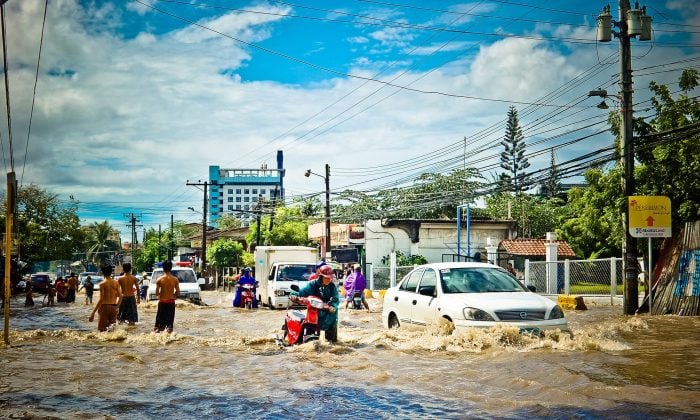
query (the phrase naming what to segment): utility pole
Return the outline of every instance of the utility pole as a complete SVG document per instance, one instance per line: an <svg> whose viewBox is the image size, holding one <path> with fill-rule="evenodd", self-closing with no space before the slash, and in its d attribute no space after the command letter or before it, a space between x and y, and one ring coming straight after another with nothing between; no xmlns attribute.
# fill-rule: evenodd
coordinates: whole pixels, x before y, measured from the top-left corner
<svg viewBox="0 0 700 420"><path fill-rule="evenodd" d="M161 230L161 226L159 223L158 234L158 242L157 257L157 261L161 261L160 255L161 249L161 238L162 234Z"/></svg>
<svg viewBox="0 0 700 420"><path fill-rule="evenodd" d="M201 254L200 259L201 265L200 267L202 275L204 273L206 265L206 258L207 236L207 197L208 187L209 183L206 181L202 183L201 181L197 183L191 183L188 181L186 185L191 186L203 186L204 188L203 200L202 221L202 237Z"/></svg>
<svg viewBox="0 0 700 420"><path fill-rule="evenodd" d="M325 222L326 244L326 256L329 260L331 257L331 231L330 208L330 186L329 182L330 172L330 167L328 163L325 166Z"/></svg>
<svg viewBox="0 0 700 420"><path fill-rule="evenodd" d="M15 214L16 202L16 192L17 184L15 172L7 172L7 190L6 201L5 224L4 259L4 287L3 291L4 317L4 332L3 336L5 345L9 345L9 328L10 308L11 282L12 266L11 262L13 249L12 249L14 225L13 227Z"/></svg>
<svg viewBox="0 0 700 420"><path fill-rule="evenodd" d="M631 9L629 0L619 0L619 18L618 22L612 22L609 5L605 7L602 14L598 16L598 41L609 42L612 38L612 23L620 30L614 34L620 39L620 94L621 120L620 131L622 155L623 177L622 189L626 198L635 195L634 168L635 153L633 131L633 90L631 56L631 38L637 37L641 41L647 41L651 39L651 17L646 15L646 7L639 8L639 4L635 2L635 8ZM624 295L623 312L628 315L636 314L639 304L638 299L637 240L632 235L629 228L629 207L625 206L622 221L624 233L623 242ZM606 92L601 90L590 92L595 96L608 96Z"/></svg>
<svg viewBox="0 0 700 420"><path fill-rule="evenodd" d="M169 247L168 256L168 260L172 260L174 257L174 216L175 215L171 214L171 221L170 236Z"/></svg>
<svg viewBox="0 0 700 420"><path fill-rule="evenodd" d="M129 219L129 225L131 228L131 243L130 252L132 260L133 265L133 257L134 249L136 245L137 241L136 227L142 227L142 225L136 225L139 221L134 213L124 215Z"/></svg>
<svg viewBox="0 0 700 420"><path fill-rule="evenodd" d="M261 237L261 224L262 206L262 202L258 199L257 206L257 214L256 219L257 223L256 243L256 247L260 245Z"/></svg>

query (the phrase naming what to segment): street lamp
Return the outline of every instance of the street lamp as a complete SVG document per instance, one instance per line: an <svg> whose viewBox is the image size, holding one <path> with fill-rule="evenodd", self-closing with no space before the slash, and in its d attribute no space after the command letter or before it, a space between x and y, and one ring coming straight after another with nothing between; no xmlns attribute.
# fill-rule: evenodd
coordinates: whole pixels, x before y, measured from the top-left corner
<svg viewBox="0 0 700 420"><path fill-rule="evenodd" d="M325 247L326 255L330 257L331 249L330 220L330 190L329 186L330 168L329 164L325 164L325 176L313 172L308 168L304 175L307 179L312 174L317 176L323 178L325 182L325 217Z"/></svg>

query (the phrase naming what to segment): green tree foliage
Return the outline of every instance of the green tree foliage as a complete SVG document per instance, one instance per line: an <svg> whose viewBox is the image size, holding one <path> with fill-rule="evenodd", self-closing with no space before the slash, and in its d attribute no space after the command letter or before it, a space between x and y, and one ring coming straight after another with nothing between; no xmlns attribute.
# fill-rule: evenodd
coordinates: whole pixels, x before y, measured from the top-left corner
<svg viewBox="0 0 700 420"><path fill-rule="evenodd" d="M89 234L87 242L88 247L86 251L86 255L88 260L94 263L101 262L99 263L105 262L110 260L112 255L119 250L119 245L110 239L114 230L110 223L106 220L102 222L95 222L91 224L88 230Z"/></svg>
<svg viewBox="0 0 700 420"><path fill-rule="evenodd" d="M373 195L346 191L341 194L339 199L350 203L333 207L333 217L349 223L359 223L365 220L375 218L455 218L457 205L473 203L476 193L483 185L478 170L471 168L459 168L447 174L424 173L420 175L412 186L405 188L385 189Z"/></svg>
<svg viewBox="0 0 700 420"><path fill-rule="evenodd" d="M700 102L694 97L689 96L689 92L698 87L698 70L692 69L684 71L679 81L679 86L682 91L675 100L668 87L651 82L649 87L654 94L652 103L657 115L648 122L639 120L636 126L640 138L636 147L636 157L639 162L635 171L638 195L660 195L669 197L672 205L672 219L677 226L689 221L700 220L700 134L684 134L682 129L661 138L649 136L655 133L681 128L700 122Z"/></svg>
<svg viewBox="0 0 700 420"><path fill-rule="evenodd" d="M569 191L566 213L561 219L560 227L556 231L559 237L569 243L578 255L591 258L619 256L621 252L622 234L621 210L624 202L621 187L621 174L619 167L604 173L601 169L588 170L585 176L587 188L575 188Z"/></svg>
<svg viewBox="0 0 700 420"><path fill-rule="evenodd" d="M505 135L501 145L505 148L500 157L500 167L505 170L505 179L509 181L510 187L510 191L517 193L527 190L528 178L525 171L530 165L525 155L525 151L526 147L521 128L519 124L517 109L512 105L508 112L508 118Z"/></svg>
<svg viewBox="0 0 700 420"><path fill-rule="evenodd" d="M159 240L157 231L152 228L146 231L145 238L141 248L135 255L133 264L136 271L151 271L155 263L166 259L168 254L168 247L162 235L160 241Z"/></svg>
<svg viewBox="0 0 700 420"><path fill-rule="evenodd" d="M220 268L223 267L230 267L239 265L242 259L243 251L243 246L238 242L232 239L218 239L208 246L206 256L207 260L210 264Z"/></svg>
<svg viewBox="0 0 700 420"><path fill-rule="evenodd" d="M84 251L83 244L86 234L80 227L80 222L77 212L77 204L71 200L66 203L59 200L57 195L42 189L34 184L30 184L19 188L17 195L16 231L19 238L21 260L28 263L27 270L34 261L62 260L73 260L76 254ZM3 232L5 228L4 218L6 199L3 200L1 220Z"/></svg>
<svg viewBox="0 0 700 420"><path fill-rule="evenodd" d="M308 238L308 231L309 221L302 213L302 206L298 206L282 207L276 208L272 225L272 229L269 229L271 220L271 216L267 215L261 218L260 227L261 245L298 245L303 246L312 245ZM250 230L246 237L247 243L251 244L256 243L258 231L258 223L256 221L250 224Z"/></svg>
<svg viewBox="0 0 700 420"><path fill-rule="evenodd" d="M543 198L523 193L515 195L508 193L495 193L485 198L485 210L477 211L475 215L483 215L494 219L507 220L510 213L511 218L517 220L518 237L525 238L539 238L544 237L546 233L554 231L558 225L558 221L566 212L562 200L555 198Z"/></svg>
<svg viewBox="0 0 700 420"><path fill-rule="evenodd" d="M561 175L555 161L554 148L551 151L550 163L550 167L546 178L540 185L542 194L546 197L551 198L557 197L559 195L561 188Z"/></svg>
<svg viewBox="0 0 700 420"><path fill-rule="evenodd" d="M242 226L241 220L229 214L224 214L219 217L217 221L216 221L218 229L223 230L227 230L239 228Z"/></svg>
<svg viewBox="0 0 700 420"><path fill-rule="evenodd" d="M424 256L416 254L417 255L407 255L400 251L396 251L396 262L397 266L403 267L416 265L427 264L427 260ZM382 264L389 265L390 259L390 255L385 255L387 256L382 257Z"/></svg>

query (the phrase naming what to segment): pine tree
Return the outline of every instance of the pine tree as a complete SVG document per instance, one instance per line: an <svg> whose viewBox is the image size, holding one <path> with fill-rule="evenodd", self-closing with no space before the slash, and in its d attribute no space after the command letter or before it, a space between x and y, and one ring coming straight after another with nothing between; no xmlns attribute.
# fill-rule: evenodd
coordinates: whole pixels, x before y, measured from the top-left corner
<svg viewBox="0 0 700 420"><path fill-rule="evenodd" d="M541 191L544 196L551 198L556 197L560 193L561 189L561 174L559 169L556 164L555 159L554 150L552 147L551 151L550 168L547 177L541 184Z"/></svg>
<svg viewBox="0 0 700 420"><path fill-rule="evenodd" d="M508 119L505 136L501 144L504 148L500 158L500 167L506 171L503 178L510 182L510 191L518 193L527 189L528 180L525 171L530 165L525 155L525 142L523 137L522 130L519 124L517 111L513 105L508 112Z"/></svg>

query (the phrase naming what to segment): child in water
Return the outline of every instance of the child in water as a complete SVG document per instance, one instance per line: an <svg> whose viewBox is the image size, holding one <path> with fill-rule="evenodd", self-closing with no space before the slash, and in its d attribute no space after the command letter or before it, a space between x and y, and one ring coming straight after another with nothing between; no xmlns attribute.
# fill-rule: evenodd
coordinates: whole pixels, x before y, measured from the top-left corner
<svg viewBox="0 0 700 420"><path fill-rule="evenodd" d="M27 282L25 286L25 305L23 306L27 307L34 306L33 295L33 291L32 287L31 282Z"/></svg>

